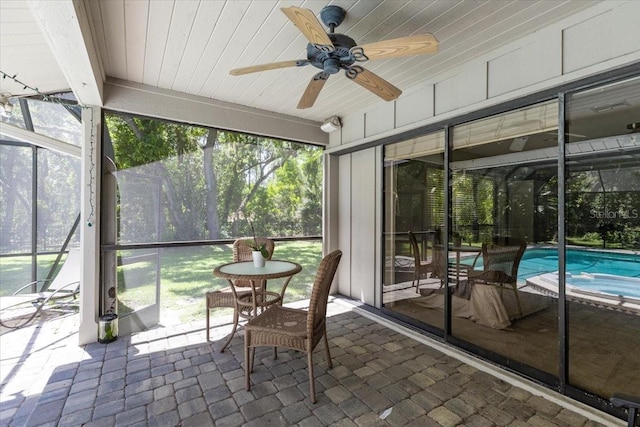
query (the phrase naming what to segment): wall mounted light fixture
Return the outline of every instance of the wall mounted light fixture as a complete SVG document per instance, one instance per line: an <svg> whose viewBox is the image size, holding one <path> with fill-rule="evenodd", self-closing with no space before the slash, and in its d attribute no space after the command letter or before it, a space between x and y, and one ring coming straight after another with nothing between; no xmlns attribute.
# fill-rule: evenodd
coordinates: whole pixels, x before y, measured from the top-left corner
<svg viewBox="0 0 640 427"><path fill-rule="evenodd" d="M330 133L341 128L341 124L340 119L338 116L332 116L325 120L324 121L321 126L321 130L325 132Z"/></svg>

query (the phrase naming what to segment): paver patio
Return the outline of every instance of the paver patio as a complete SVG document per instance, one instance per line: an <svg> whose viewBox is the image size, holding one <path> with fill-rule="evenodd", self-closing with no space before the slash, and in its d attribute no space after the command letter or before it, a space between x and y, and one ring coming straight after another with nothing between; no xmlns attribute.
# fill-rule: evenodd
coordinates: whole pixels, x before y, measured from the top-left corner
<svg viewBox="0 0 640 427"><path fill-rule="evenodd" d="M579 426L624 425L621 421L552 393L546 398L541 396L540 388L501 371L491 371L483 361L463 361L428 339L385 322L340 300L329 304L328 333L334 367L328 370L322 350L314 354L318 403L312 405L308 398L308 382L305 355L280 349L278 359L273 361L271 349L257 350L251 392L244 390L242 328L223 355L216 351L230 327L228 321L212 330L214 342L206 342L202 322L157 329L119 338L114 343L77 346L77 315L56 316L18 331L4 331L0 338L2 383L0 421L1 426L261 426L371 426L384 425L407 426L490 426L494 425Z"/></svg>

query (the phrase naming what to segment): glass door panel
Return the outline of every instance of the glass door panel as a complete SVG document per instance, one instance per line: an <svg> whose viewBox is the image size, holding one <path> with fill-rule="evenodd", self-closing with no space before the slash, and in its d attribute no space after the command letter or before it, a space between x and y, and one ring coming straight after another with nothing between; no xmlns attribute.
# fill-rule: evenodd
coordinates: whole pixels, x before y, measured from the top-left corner
<svg viewBox="0 0 640 427"><path fill-rule="evenodd" d="M557 286L543 286L546 276L558 271L557 230L557 101L551 101L454 127L450 167L451 201L449 248L449 284L452 296L452 335L487 351L501 360L506 359L556 377L558 368Z"/></svg>
<svg viewBox="0 0 640 427"><path fill-rule="evenodd" d="M445 219L444 210L444 132L438 132L385 147L385 229L384 233L385 267L383 287L383 307L403 318L441 334L444 327L442 276L444 258L438 256L442 240L442 231ZM439 302L433 303L428 295L435 295Z"/></svg>
<svg viewBox="0 0 640 427"><path fill-rule="evenodd" d="M569 383L607 399L615 392L636 394L640 383L640 361L635 356L640 350L640 257L637 252L640 247L640 118L640 77L571 95L567 98L566 181L567 250L566 287L568 315L569 357Z"/></svg>

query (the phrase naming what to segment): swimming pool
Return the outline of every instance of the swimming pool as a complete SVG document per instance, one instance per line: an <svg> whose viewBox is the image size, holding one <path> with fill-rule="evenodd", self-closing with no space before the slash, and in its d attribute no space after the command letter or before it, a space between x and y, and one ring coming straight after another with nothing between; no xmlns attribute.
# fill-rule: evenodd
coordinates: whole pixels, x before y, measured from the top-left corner
<svg viewBox="0 0 640 427"><path fill-rule="evenodd" d="M571 249L566 250L566 272L573 275L579 275L583 273L595 273L619 276L640 278L640 255L628 254L612 252ZM520 263L517 278L525 280L530 277L558 270L558 250L551 248L531 248L526 250Z"/></svg>
<svg viewBox="0 0 640 427"><path fill-rule="evenodd" d="M632 301L633 299L640 300L640 278L635 278L604 274L590 274L587 273L579 275L567 275L566 285L567 295L588 295L615 298L618 302L618 306L625 299ZM557 296L558 288L558 272L552 272L530 278L527 283L539 289L541 287Z"/></svg>
<svg viewBox="0 0 640 427"><path fill-rule="evenodd" d="M566 282L569 287L610 295L640 298L640 255L601 251L568 249L566 253L566 264L567 278ZM532 248L525 251L519 267L518 279L523 281L538 276L549 282L554 281L557 289L558 251L552 248Z"/></svg>

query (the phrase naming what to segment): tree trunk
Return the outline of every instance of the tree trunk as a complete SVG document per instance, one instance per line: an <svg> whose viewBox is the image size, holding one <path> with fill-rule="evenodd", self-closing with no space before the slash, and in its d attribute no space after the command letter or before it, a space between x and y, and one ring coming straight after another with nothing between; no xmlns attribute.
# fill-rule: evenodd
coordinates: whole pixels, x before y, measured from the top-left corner
<svg viewBox="0 0 640 427"><path fill-rule="evenodd" d="M479 232L478 211L479 209L478 188L479 184L478 178L474 176L472 179L472 191L473 201L472 224L472 242L479 242L480 239Z"/></svg>
<svg viewBox="0 0 640 427"><path fill-rule="evenodd" d="M207 137L207 142L203 149L203 163L204 175L207 193L206 196L206 225L208 232L208 237L212 240L220 238L220 226L217 206L218 196L217 179L213 165L213 157L214 149L217 139L217 130L210 130Z"/></svg>

